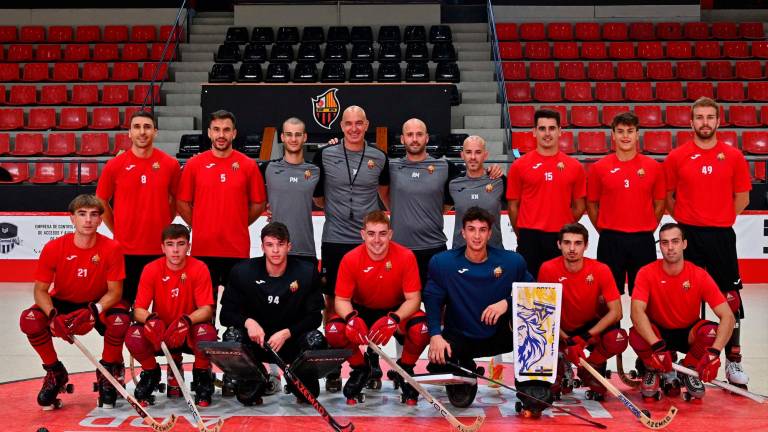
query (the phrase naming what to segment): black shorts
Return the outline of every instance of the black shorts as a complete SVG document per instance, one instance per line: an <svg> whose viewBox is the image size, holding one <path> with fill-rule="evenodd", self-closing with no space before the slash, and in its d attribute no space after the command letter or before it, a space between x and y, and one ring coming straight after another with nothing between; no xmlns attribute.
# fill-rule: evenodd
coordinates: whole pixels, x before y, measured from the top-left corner
<svg viewBox="0 0 768 432"><path fill-rule="evenodd" d="M655 241L653 232L645 232L629 233L610 230L604 230L600 232L597 250L597 260L606 264L610 268L620 293L624 294L625 279L628 283L628 290L631 297L636 276L639 269L657 259Z"/></svg>
<svg viewBox="0 0 768 432"><path fill-rule="evenodd" d="M418 267L422 290L425 286L427 281L428 275L428 268L429 262L433 256L439 253L447 250L447 246L443 246L435 248L418 250L413 250L417 263Z"/></svg>
<svg viewBox="0 0 768 432"><path fill-rule="evenodd" d="M484 339L472 339L465 336L457 331L453 331L448 328L444 329L442 333L443 338L451 345L452 359L466 365L473 359L479 357L488 357L510 352L514 349L514 340L515 336L511 329L511 314L507 313L499 318L496 333L491 337Z"/></svg>
<svg viewBox="0 0 768 432"><path fill-rule="evenodd" d="M243 260L243 258L221 257L200 256L195 257L205 263L208 268L212 283L212 287L214 299L214 307L215 309L218 295L218 287L222 286L226 287L228 284L230 273L233 266Z"/></svg>
<svg viewBox="0 0 768 432"><path fill-rule="evenodd" d="M322 261L321 274L325 281L323 288L323 294L330 296L335 296L335 286L340 263L344 255L360 244L348 244L324 242L321 245L321 259Z"/></svg>
<svg viewBox="0 0 768 432"><path fill-rule="evenodd" d="M558 232L546 232L538 230L520 228L518 233L517 240L517 252L525 259L529 273L533 276L534 280L537 279L538 272L543 262L558 257L561 253L557 246Z"/></svg>
<svg viewBox="0 0 768 432"><path fill-rule="evenodd" d="M130 306L132 308L136 297L141 274L145 266L151 262L163 256L164 255L124 255L125 269L125 278L123 282L123 286L122 299L126 301Z"/></svg>
<svg viewBox="0 0 768 432"><path fill-rule="evenodd" d="M691 329L694 327L695 323L694 324L685 328L675 329L665 329L657 325L656 326L660 333L660 337L666 344L668 350L672 352L678 352L687 353L690 347L688 339Z"/></svg>

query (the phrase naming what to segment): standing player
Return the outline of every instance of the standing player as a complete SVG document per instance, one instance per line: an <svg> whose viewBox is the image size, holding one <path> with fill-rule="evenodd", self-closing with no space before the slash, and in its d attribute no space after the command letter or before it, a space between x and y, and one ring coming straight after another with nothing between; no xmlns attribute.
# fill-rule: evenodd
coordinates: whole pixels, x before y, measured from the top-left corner
<svg viewBox="0 0 768 432"><path fill-rule="evenodd" d="M578 161L560 151L558 145L561 132L559 112L540 108L534 115L535 126L533 132L537 142L536 150L526 154L514 162L508 172L506 197L508 201L508 214L511 224L517 235L518 251L525 259L532 275L536 277L540 266L544 261L557 257L560 253L556 246L559 229L565 224L578 221L585 209L586 182L584 169Z"/></svg>
<svg viewBox="0 0 768 432"><path fill-rule="evenodd" d="M687 353L681 363L697 371L701 380L707 382L716 377L720 366L720 353L728 340L734 327L735 319L730 307L710 275L701 268L685 260L683 255L687 245L686 234L678 224L666 223L659 230L659 244L663 259L644 266L638 273L632 298L631 317L634 327L630 330L629 343L647 368L640 388L643 396L659 398L659 373L665 373L665 393L679 393L679 383L672 369L673 356L678 351ZM682 379L690 395L697 398L703 397L705 388L699 379L688 375L683 375ZM699 307L704 300L720 320L719 324L699 318Z"/></svg>
<svg viewBox="0 0 768 432"><path fill-rule="evenodd" d="M172 354L177 365L181 363L182 351L194 354L193 375L193 386L195 393L195 403L202 407L209 406L214 389L210 362L203 352L198 349L198 341L217 341L217 333L212 323L214 302L208 269L202 261L187 256L190 246L190 233L184 225L172 224L163 230L161 247L165 256L148 264L142 273L134 309L135 324L129 330L125 343L129 351L142 367L141 378L134 392L136 399L145 404L153 400L152 393L156 390L161 379L161 369L155 357L162 354L160 347L163 340ZM167 396L172 397L181 397L181 391L174 375L168 371ZM152 313L148 311L152 304Z"/></svg>
<svg viewBox="0 0 768 432"><path fill-rule="evenodd" d="M691 124L695 134L693 141L678 147L667 156L664 163L667 185L667 207L670 213L681 226L689 243L685 256L693 263L703 268L710 274L724 294L736 318L736 325L731 338L726 346L726 377L732 384L747 387L748 377L741 367L740 320L744 318L744 310L739 292L742 288L742 282L739 274L735 233L732 227L736 217L748 206L751 183L748 165L741 151L717 140L716 131L719 125L719 105L709 98L700 98L692 105Z"/></svg>
<svg viewBox="0 0 768 432"><path fill-rule="evenodd" d="M125 265L126 277L123 286L123 299L131 306L135 298L140 276L144 266L161 255L156 239L160 238L162 230L173 220L176 214L175 196L177 192L180 170L178 161L152 145L158 131L153 113L145 111L138 111L131 115L128 134L132 144L129 150L115 157L107 163L99 179L96 195L101 201L105 209L103 220L106 226L114 233L114 237L120 244L125 257ZM108 203L112 200L112 206Z"/></svg>
<svg viewBox="0 0 768 432"><path fill-rule="evenodd" d="M93 195L79 195L69 205L70 218L75 231L52 240L45 245L41 253L35 278L34 293L35 305L21 313L20 322L21 331L26 334L31 344L42 360L46 375L37 399L39 405L48 410L61 405L56 396L63 391L68 381L68 374L63 364L59 361L51 336L59 337L72 344L72 335L84 335L94 328L105 337L101 363L117 380L122 380L124 373L122 346L129 322L128 307L121 301L122 281L125 275L123 255L117 242L97 233L104 209L100 201ZM99 406L105 405L114 407L117 395L113 386L97 371Z"/></svg>
<svg viewBox="0 0 768 432"><path fill-rule="evenodd" d="M566 224L560 231L557 245L563 255L542 264L538 277L539 282L563 283L560 330L561 348L570 363L578 366L582 357L601 374L606 375L607 359L620 354L626 349L628 342L627 333L618 327L622 316L622 308L619 293L608 266L595 260L583 256L588 246L588 231L581 223ZM590 389L586 398L603 401L606 388L590 373L579 365L577 375ZM588 357L583 354L585 348L591 351ZM570 364L562 366L570 368Z"/></svg>
<svg viewBox="0 0 768 432"><path fill-rule="evenodd" d="M393 335L404 345L402 355L397 362L406 372L413 375L415 364L428 342L428 334L424 312L419 310L421 302L421 288L414 254L408 249L392 241L393 234L388 217L383 211L374 211L365 216L360 234L365 242L345 255L340 264L336 288L335 305L336 314L329 319L326 325L325 334L331 347L352 349L353 353L348 359L352 371L343 391L349 405L363 400L361 392L368 381L371 371L371 365L356 345L367 345L366 340L385 346ZM402 390L402 402L412 405L416 405L418 393L400 377L398 384Z"/></svg>
<svg viewBox="0 0 768 432"><path fill-rule="evenodd" d="M596 259L608 265L620 293L624 294L624 282L628 279L628 289L631 296L637 271L643 266L656 260L656 251L654 233L664 212L664 200L665 196L664 175L661 165L650 157L638 153L639 139L638 118L634 113L627 112L614 116L611 135L617 152L604 157L592 166L588 177L587 212L592 223L600 232Z"/></svg>

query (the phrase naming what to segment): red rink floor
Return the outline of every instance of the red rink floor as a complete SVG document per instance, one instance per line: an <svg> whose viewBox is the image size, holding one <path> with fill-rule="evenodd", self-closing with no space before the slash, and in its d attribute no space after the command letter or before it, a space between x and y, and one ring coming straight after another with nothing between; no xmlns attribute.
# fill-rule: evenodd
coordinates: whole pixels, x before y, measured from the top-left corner
<svg viewBox="0 0 768 432"><path fill-rule="evenodd" d="M128 404L120 399L116 409L95 408L96 394L91 392L95 373L70 374L70 382L75 385L75 393L61 395L65 407L52 411L43 411L36 405L36 396L41 384L40 378L0 384L0 415L5 431L34 431L43 426L50 431L150 431ZM742 397L726 393L718 388L708 387L705 400L685 403L681 398L665 398L658 402L643 402L637 390L631 390L614 375L611 381L638 406L650 410L653 418L659 418L674 404L680 410L666 431L768 431L768 404L761 405ZM399 393L386 378L381 390L366 390L366 403L354 406L347 406L342 395L321 392L320 401L340 423L353 422L357 431L430 431L448 431L451 427L432 407L420 399L418 407L407 407L399 402ZM225 418L223 431L318 431L331 430L309 405L296 405L293 395L279 394L265 397L263 406L243 407L235 398L221 399L218 389L212 406L200 410L203 417L212 425L221 417ZM515 394L505 389L493 389L481 384L477 397L470 408L460 409L451 406L442 386L425 387L465 424L471 424L476 416L484 412L486 419L480 431L598 430L592 426L564 413L545 411L541 419L523 419L515 414ZM604 403L585 400L583 389L577 389L573 394L565 396L558 404L607 425L609 429L623 431L646 430L616 398L609 395ZM175 431L194 431L192 420L182 399L169 400L163 395L158 395L156 404L147 409L159 421L174 413L179 417ZM128 384L128 391L133 393L133 384ZM509 376L504 380L511 383Z"/></svg>

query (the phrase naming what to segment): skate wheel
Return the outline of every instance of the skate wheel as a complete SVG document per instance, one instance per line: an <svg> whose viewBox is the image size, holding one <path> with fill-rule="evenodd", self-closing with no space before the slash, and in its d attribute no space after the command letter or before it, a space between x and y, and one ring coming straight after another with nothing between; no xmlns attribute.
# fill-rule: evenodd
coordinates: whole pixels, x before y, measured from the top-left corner
<svg viewBox="0 0 768 432"><path fill-rule="evenodd" d="M377 390L381 389L382 385L382 383L380 379L371 379L373 380L369 380L366 386L369 389Z"/></svg>
<svg viewBox="0 0 768 432"><path fill-rule="evenodd" d="M686 393L683 393L683 398L686 402L690 402L692 398L692 397L688 392L684 392Z"/></svg>
<svg viewBox="0 0 768 432"><path fill-rule="evenodd" d="M205 408L211 405L209 401L202 400L196 403L196 404L198 407Z"/></svg>
<svg viewBox="0 0 768 432"><path fill-rule="evenodd" d="M70 383L64 387L64 391L69 394L72 394L74 391L74 385Z"/></svg>
<svg viewBox="0 0 768 432"><path fill-rule="evenodd" d="M637 379L638 378L638 374L636 370L632 370L629 372L629 376L633 379Z"/></svg>
<svg viewBox="0 0 768 432"><path fill-rule="evenodd" d="M573 388L577 388L582 386L582 384L581 380L577 378L573 380Z"/></svg>
<svg viewBox="0 0 768 432"><path fill-rule="evenodd" d="M662 399L662 395L661 392L657 392L654 396L654 398L656 401L660 401Z"/></svg>
<svg viewBox="0 0 768 432"><path fill-rule="evenodd" d="M518 414L519 413L522 411L522 403L518 401L518 402L515 403L515 410Z"/></svg>
<svg viewBox="0 0 768 432"><path fill-rule="evenodd" d="M149 406L150 405L148 401L142 400L143 401L139 401L139 405L140 405L145 408Z"/></svg>
<svg viewBox="0 0 768 432"><path fill-rule="evenodd" d="M166 390L166 384L162 383L159 383L157 387L157 391L164 393Z"/></svg>
<svg viewBox="0 0 768 432"><path fill-rule="evenodd" d="M357 404L357 401L354 399L347 399L346 402L347 405L352 406Z"/></svg>

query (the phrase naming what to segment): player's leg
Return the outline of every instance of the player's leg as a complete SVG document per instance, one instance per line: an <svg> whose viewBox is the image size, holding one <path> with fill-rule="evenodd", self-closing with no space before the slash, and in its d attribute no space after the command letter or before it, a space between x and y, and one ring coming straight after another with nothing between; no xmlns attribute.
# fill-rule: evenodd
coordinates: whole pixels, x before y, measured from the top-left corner
<svg viewBox="0 0 768 432"><path fill-rule="evenodd" d="M36 305L21 312L20 321L21 331L26 335L33 348L41 358L46 375L43 380L43 384L37 398L38 404L46 409L51 409L57 400L57 395L65 389L68 382L68 373L58 358L53 343L48 317Z"/></svg>
<svg viewBox="0 0 768 432"><path fill-rule="evenodd" d="M622 242L622 234L615 231L609 230L603 230L600 234L598 242L597 253L597 260L607 265L610 269L619 291L622 296L625 292L625 277L627 270L627 254L625 246Z"/></svg>
<svg viewBox="0 0 768 432"><path fill-rule="evenodd" d="M353 352L347 360L351 369L350 376L343 388L343 394L348 399L348 404L353 404L364 399L360 394L367 383L370 373L370 367L366 358L361 351L358 345L352 342L346 335L346 322L341 318L334 314L328 321L325 327L325 336L330 347L342 349L349 349ZM326 381L326 390L328 391L328 384Z"/></svg>
<svg viewBox="0 0 768 432"><path fill-rule="evenodd" d="M657 259L655 241L653 232L637 233L632 235L631 245L626 249L629 254L626 270L627 276L628 292L631 297L637 273L639 269Z"/></svg>
<svg viewBox="0 0 768 432"><path fill-rule="evenodd" d="M318 397L320 390L319 378L315 369L305 363L297 366L295 362L299 356L305 352L326 349L328 348L328 342L321 332L313 330L289 339L288 339L278 353L283 360L288 363L291 370L310 392L314 397ZM289 380L287 383L287 389L295 396L298 403L307 403L307 400L293 384Z"/></svg>
<svg viewBox="0 0 768 432"><path fill-rule="evenodd" d="M656 369L651 359L654 352L652 346L632 327L629 332L629 344L633 349L644 366L644 372L640 388L643 398L652 398L660 400L661 396L660 386L661 388L660 377L662 372ZM661 338L659 330L655 325L651 324L654 333Z"/></svg>
<svg viewBox="0 0 768 432"><path fill-rule="evenodd" d="M543 259L541 259L541 253L539 245L539 240L537 235L538 231L527 229L519 229L517 239L517 252L522 255L526 262L529 273L533 276L534 280L537 278L538 271Z"/></svg>
<svg viewBox="0 0 768 432"><path fill-rule="evenodd" d="M596 342L591 347L591 352L586 361L604 376L606 375L607 367L607 360L624 352L628 346L629 338L627 333L622 329L616 328L606 330L599 335ZM578 373L579 378L591 389L588 398L596 400L603 400L607 389L587 371L579 366Z"/></svg>
<svg viewBox="0 0 768 432"><path fill-rule="evenodd" d="M396 363L410 375L414 375L414 369L417 361L420 356L429 343L429 335L426 323L426 315L423 311L419 310L406 320L402 321L398 326L396 337L402 341L403 349L402 354ZM401 402L410 405L416 405L418 398L418 392L399 375L395 373L392 373L387 376L395 382L396 387L402 390Z"/></svg>
<svg viewBox="0 0 768 432"><path fill-rule="evenodd" d="M192 388L195 390L195 403L201 407L208 407L211 403L212 397L214 390L214 377L210 360L198 346L199 342L213 342L218 340L216 329L211 323L199 323L193 325L187 338L187 345L192 351L194 355Z"/></svg>
<svg viewBox="0 0 768 432"><path fill-rule="evenodd" d="M127 303L122 301L115 306L105 311L98 317L95 328L104 338L101 363L109 373L115 377L124 386L123 344L130 324L130 318ZM99 406L109 406L114 407L117 397L117 390L97 369L96 373L99 396Z"/></svg>
<svg viewBox="0 0 768 432"><path fill-rule="evenodd" d="M718 324L705 320L700 320L691 329L688 334L688 339L689 347L687 352L681 363L682 365L695 370L700 359L707 353L707 349L711 347L716 338ZM687 374L678 374L688 391L689 397L700 398L704 397L705 388L702 382L698 377L694 377Z"/></svg>
<svg viewBox="0 0 768 432"><path fill-rule="evenodd" d="M152 344L144 335L144 327L140 324L133 324L128 331L125 340L125 346L133 357L137 361L141 364L142 370L139 381L134 391L135 398L144 406L154 403L154 397L153 393L156 391L162 391L161 384L161 368L156 359L156 353Z"/></svg>

